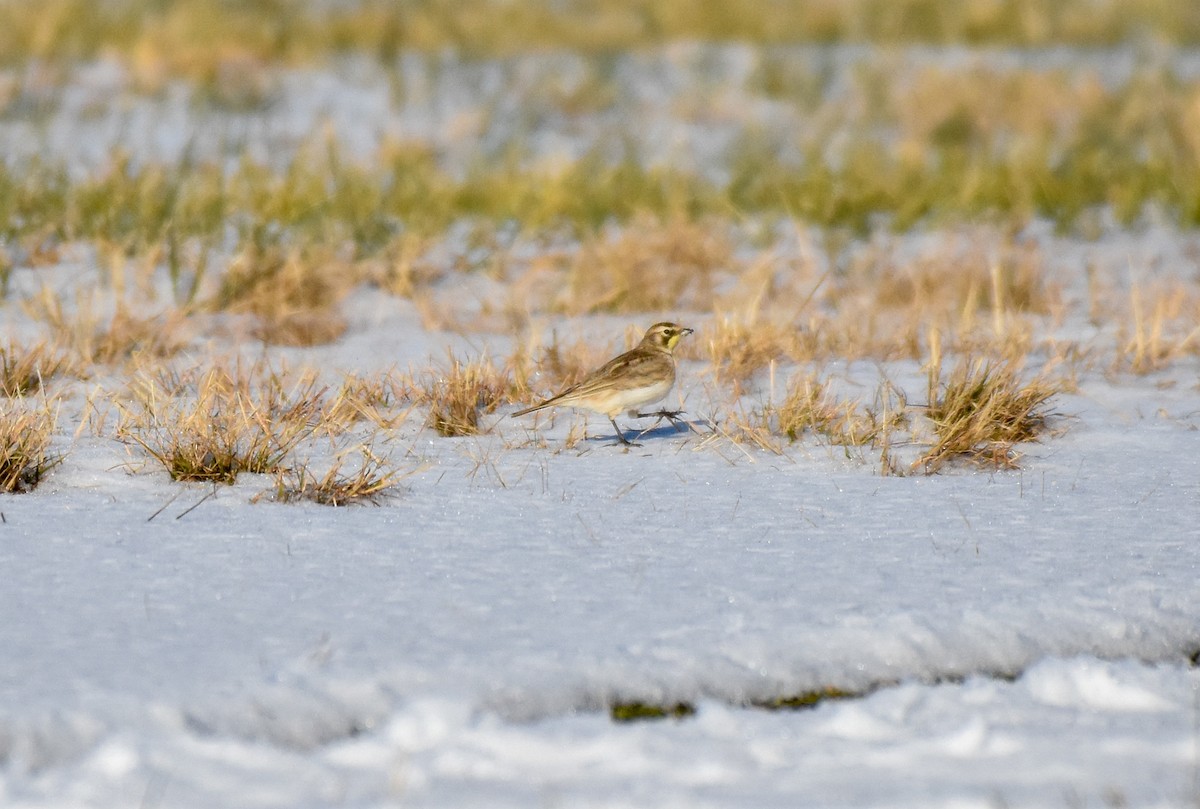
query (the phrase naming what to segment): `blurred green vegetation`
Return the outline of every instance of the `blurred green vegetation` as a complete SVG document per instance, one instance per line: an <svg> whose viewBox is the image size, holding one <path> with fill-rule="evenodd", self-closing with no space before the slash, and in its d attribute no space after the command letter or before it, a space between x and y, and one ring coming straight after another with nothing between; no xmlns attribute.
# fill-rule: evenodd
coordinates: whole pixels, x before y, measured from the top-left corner
<svg viewBox="0 0 1200 809"><path fill-rule="evenodd" d="M857 232L979 218L1022 223L1039 216L1071 229L1102 209L1124 224L1135 221L1152 206L1184 227L1200 226L1200 83L1161 67L1141 67L1121 86L1111 86L1090 71L922 68L897 81L885 60L858 71L850 94L830 99L802 63L765 50L745 91L792 105L813 127L784 141L746 128L709 175L666 165L645 165L637 155L606 142L574 161L545 167L510 143L511 156L447 168L426 144L390 144L367 156L342 154L337 144L317 138L281 169L245 160L233 169L189 159L176 164L147 164L113 153L106 169L81 178L44 161L0 163L0 238L35 251L43 244L100 239L132 254L162 249L174 256L183 238L229 247L229 236L263 249L274 244L352 245L356 255L383 253L402 235L440 233L463 218L515 224L534 231L567 227L583 233L646 214L665 220L747 216L790 218ZM0 55L86 57L113 49L140 62L169 57L175 67L215 63L202 46L247 47L267 58L301 58L342 49L459 46L486 52L535 46L618 47L682 36L780 41L791 38L1039 42L1046 38L1088 43L1145 33L1184 43L1200 33L1200 3L1157 0L1076 3L919 0L788 3L767 1L717 3L698 0L503 3L485 0L304 4L282 0L236 3L217 0L52 0L39 6L0 0ZM565 113L581 99L572 95L561 101Z"/></svg>
<svg viewBox="0 0 1200 809"><path fill-rule="evenodd" d="M230 235L261 248L277 244L352 245L357 256L382 252L400 235L440 233L463 218L513 224L532 231L568 228L580 234L646 214L665 220L748 216L791 218L853 232L980 219L1022 224L1037 216L1067 229L1093 221L1095 211L1107 211L1120 223L1136 222L1151 207L1184 227L1200 226L1200 81L1183 81L1166 72L1145 73L1118 89L1042 75L944 72L889 90L882 104L861 116L847 115L784 149L748 130L727 154L721 182L679 168L644 165L634 154L613 158L610 148L550 167L516 156L447 169L430 147L410 143L385 145L375 154L352 159L326 138L315 139L280 170L247 159L231 170L213 163L136 164L123 154L113 154L106 170L72 180L64 167L37 163L0 165L0 237L10 242L103 240L135 254L194 237L225 245Z"/></svg>
<svg viewBox="0 0 1200 809"><path fill-rule="evenodd" d="M1043 216L1068 229L1091 209L1106 205L1121 223L1136 220L1147 203L1157 203L1183 226L1200 225L1200 176L1194 155L1155 153L1142 160L1121 142L1081 142L1061 157L1045 143L995 157L954 147L938 148L917 162L863 142L838 167L816 160L801 166L781 166L765 154L749 154L736 165L731 182L720 185L677 170L644 168L632 159L609 165L591 157L552 171L505 166L477 169L461 179L441 169L429 154L400 151L377 168L347 162L334 166L297 161L282 175L249 162L229 176L213 165L132 167L119 160L104 174L72 184L62 169L37 165L0 169L0 236L12 241L104 239L135 254L179 238L222 239L231 225L241 240L261 246L302 243L353 244L358 255L374 254L403 232L435 233L466 217L514 223L533 231L565 227L584 233L646 213L665 219L757 215L797 218L812 224L864 232L879 225L902 229L918 224L991 217L1020 223Z"/></svg>
<svg viewBox="0 0 1200 809"><path fill-rule="evenodd" d="M168 71L198 77L212 72L220 60L234 54L269 62L306 62L350 50L389 59L406 49L434 51L450 48L469 55L494 56L554 47L593 52L625 49L673 40L742 41L763 44L802 42L852 42L1038 46L1057 44L1092 46L1146 38L1170 44L1200 44L1200 3L1190 0L525 0L348 0L342 3L305 0L0 0L0 63L20 63L30 59L91 59L103 54L122 55Z"/></svg>

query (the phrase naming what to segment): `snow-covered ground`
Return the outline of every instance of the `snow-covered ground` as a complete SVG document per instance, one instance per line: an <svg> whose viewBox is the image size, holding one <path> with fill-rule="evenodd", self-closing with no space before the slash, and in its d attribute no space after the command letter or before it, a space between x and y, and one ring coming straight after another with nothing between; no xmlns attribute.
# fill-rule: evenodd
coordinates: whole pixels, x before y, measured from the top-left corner
<svg viewBox="0 0 1200 809"><path fill-rule="evenodd" d="M555 452L569 418L547 429L551 449L501 446L529 426L505 419L490 436L443 440L414 422L394 438L394 453L424 467L379 508L249 503L270 482L249 475L188 511L209 489L170 483L158 468L129 466L125 448L111 439L80 437L65 461L34 493L0 500L0 562L7 574L0 596L1 799L18 806L737 805L1191 805L1200 764L1200 541L1200 398L1185 374L1175 389L1095 381L1057 404L1074 418L1067 433L1030 449L1022 471L881 479L871 465L809 441L783 457L704 447L696 436L659 428L628 454L611 445L603 429L575 451ZM628 725L611 723L605 706L619 700L696 704L694 718ZM798 712L770 712L745 705L829 687L868 694ZM333 346L329 362L355 363Z"/></svg>
<svg viewBox="0 0 1200 809"><path fill-rule="evenodd" d="M90 382L77 382L60 415L62 462L34 493L0 498L0 805L29 807L904 806L1197 806L1200 796L1200 364L1191 353L1157 376L1084 373L1078 391L1055 399L1060 432L1028 448L1020 471L881 478L877 463L807 439L777 456L658 426L631 452L612 445L604 419L592 419L593 438L560 452L571 420L487 418L492 431L479 437L441 439L411 418L384 447L411 476L377 508L250 502L270 481L245 474L230 488L176 484L105 430L77 430ZM505 337L425 332L411 303L364 291L346 303L352 330L334 346L274 354L335 373L425 364L454 349L508 351ZM1102 255L1113 265L1195 280L1186 236L1113 234ZM617 724L607 714L614 701L695 705L690 718ZM53 274L17 268L0 339L33 332L19 299ZM768 711L753 704L830 688L859 695L796 711ZM693 417L708 411L697 363L683 364L679 395ZM1064 267L1098 248L1065 240L1053 243ZM45 124L68 149L71 118ZM1073 339L1093 333L1086 322L1068 322ZM518 440L537 429L548 447Z"/></svg>

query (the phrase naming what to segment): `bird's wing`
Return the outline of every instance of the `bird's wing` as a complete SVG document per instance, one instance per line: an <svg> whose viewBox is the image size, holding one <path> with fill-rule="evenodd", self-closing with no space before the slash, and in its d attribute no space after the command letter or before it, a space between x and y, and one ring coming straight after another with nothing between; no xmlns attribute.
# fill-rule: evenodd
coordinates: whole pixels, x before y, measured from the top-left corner
<svg viewBox="0 0 1200 809"><path fill-rule="evenodd" d="M526 409L513 413L512 416L519 416L561 403L565 400L584 397L603 389L615 379L627 373L635 373L645 367L663 362L670 362L669 357L655 353L648 353L633 349L612 359L577 383L565 389L554 396Z"/></svg>

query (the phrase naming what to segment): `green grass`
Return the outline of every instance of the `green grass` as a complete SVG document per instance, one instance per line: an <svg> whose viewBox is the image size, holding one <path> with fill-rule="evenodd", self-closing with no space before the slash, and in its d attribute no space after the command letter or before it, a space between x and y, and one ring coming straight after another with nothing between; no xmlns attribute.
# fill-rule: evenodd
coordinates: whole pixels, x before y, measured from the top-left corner
<svg viewBox="0 0 1200 809"><path fill-rule="evenodd" d="M812 709L824 702L832 700L841 700L862 698L881 686L877 686L861 691L853 691L831 686L821 688L789 695L753 702L753 707L774 711L795 711Z"/></svg>
<svg viewBox="0 0 1200 809"><path fill-rule="evenodd" d="M836 165L813 154L800 165L783 164L771 153L746 151L734 162L729 183L716 184L679 169L642 167L629 159L610 164L590 156L553 170L509 164L479 166L461 178L441 168L431 155L408 152L381 155L378 166L299 159L283 174L249 162L226 177L210 165L131 166L120 163L102 175L72 183L61 169L40 165L0 167L0 237L33 248L49 241L106 240L133 254L172 249L192 238L206 245L220 244L227 223L235 223L240 243L263 249L285 244L350 245L355 256L376 255L395 248L405 233L440 233L464 218L520 225L534 231L566 227L584 233L646 215L662 220L696 221L710 216L761 215L865 233L882 221L896 229L990 218L1019 224L1041 216L1068 228L1087 222L1088 214L1104 205L1123 223L1135 221L1149 204L1157 206L1183 227L1200 226L1200 155L1181 140L1167 139L1150 126L1134 132L1100 134L1108 126L1098 119L1066 144L1034 139L1008 149L929 145L916 160L860 136ZM1163 128L1182 127L1183 119L1162 119Z"/></svg>
<svg viewBox="0 0 1200 809"><path fill-rule="evenodd" d="M396 252L417 234L438 234L465 218L518 224L533 231L566 227L585 233L642 216L687 221L744 215L794 218L817 225L863 233L883 223L894 229L991 217L1017 224L1041 216L1071 229L1103 205L1122 223L1133 222L1152 204L1184 226L1200 226L1199 80L1180 80L1164 69L1139 72L1125 85L1107 88L1089 73L923 70L904 83L892 80L883 59L857 75L852 96L839 102L791 98L799 114L828 121L783 146L748 128L734 141L726 158L728 181L716 182L675 166L643 166L635 156L600 142L594 152L550 168L531 159L520 143L509 144L506 157L484 158L464 168L445 168L431 147L389 143L373 154L349 160L327 137L316 136L281 169L245 159L233 169L187 159L175 164L136 164L124 153L113 154L105 170L73 180L62 167L39 162L0 166L0 238L32 249L48 241L105 240L132 254L164 249L175 268L189 239L220 245L231 223L242 245L351 245L357 256Z"/></svg>
<svg viewBox="0 0 1200 809"><path fill-rule="evenodd" d="M578 236L641 217L688 222L744 216L787 218L861 234L883 225L895 229L990 219L1019 226L1035 216L1052 220L1065 229L1090 225L1097 209L1108 209L1121 224L1135 222L1152 205L1185 228L1200 225L1200 81L1178 79L1168 70L1144 69L1123 85L1109 88L1088 72L923 69L899 83L882 56L855 75L849 97L830 101L802 90L783 99L800 115L824 122L782 144L748 128L735 138L724 160L728 178L720 183L672 165L644 166L633 153L604 141L576 160L548 166L536 160L519 141L508 145L500 157L482 156L466 167L445 167L431 147L415 144L386 144L374 154L349 159L329 137L317 135L280 168L245 159L233 169L188 158L173 164L135 163L126 152L113 153L104 170L73 179L63 167L40 162L0 165L0 241L35 253L69 240L105 241L130 255L162 252L181 300L191 302L211 249L224 246L231 225L241 250L321 244L360 257L406 253L420 237L441 234L463 220L517 224L528 231L573 230ZM12 249L0 256L0 293L12 268Z"/></svg>
<svg viewBox="0 0 1200 809"><path fill-rule="evenodd" d="M662 705L635 701L627 702L615 702L609 706L610 716L613 721L623 723L639 721L670 718L675 719L681 719L689 717L696 713L695 705L683 702Z"/></svg>

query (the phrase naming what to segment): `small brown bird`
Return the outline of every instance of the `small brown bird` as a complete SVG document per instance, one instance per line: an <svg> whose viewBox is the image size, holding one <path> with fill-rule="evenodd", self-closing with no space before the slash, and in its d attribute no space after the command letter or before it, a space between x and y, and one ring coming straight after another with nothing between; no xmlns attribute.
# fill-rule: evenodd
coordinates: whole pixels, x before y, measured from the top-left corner
<svg viewBox="0 0 1200 809"><path fill-rule="evenodd" d="M673 350L681 338L694 330L669 322L660 322L650 327L638 345L631 350L612 359L577 383L545 401L511 414L519 416L553 406L566 406L590 410L607 416L615 429L617 438L626 445L631 445L615 421L617 415L625 411L630 417L638 416L638 407L660 401L668 394L674 383L676 374Z"/></svg>

